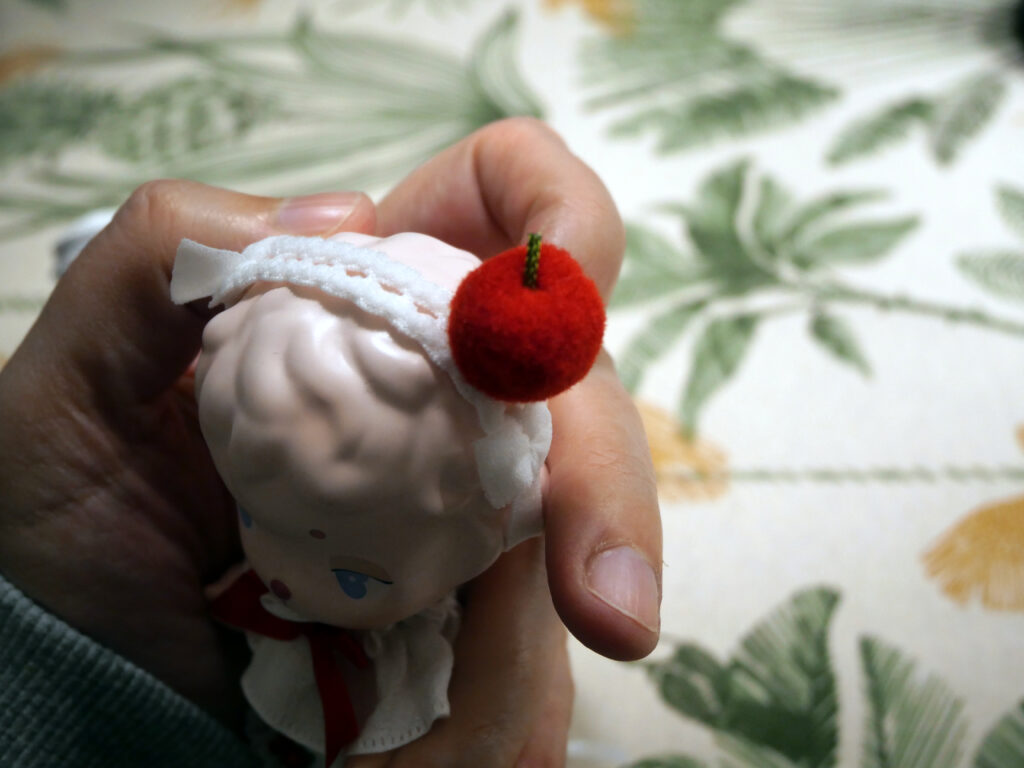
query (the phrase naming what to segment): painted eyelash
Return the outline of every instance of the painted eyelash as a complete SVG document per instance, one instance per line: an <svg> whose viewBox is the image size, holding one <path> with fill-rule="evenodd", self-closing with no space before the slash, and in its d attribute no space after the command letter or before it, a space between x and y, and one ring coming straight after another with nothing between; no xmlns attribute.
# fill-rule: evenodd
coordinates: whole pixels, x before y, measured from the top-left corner
<svg viewBox="0 0 1024 768"><path fill-rule="evenodd" d="M367 582L371 579L379 583L386 585L390 585L394 582L384 580L365 574L359 572L346 569L331 569L342 591L349 597L353 599L361 599L365 597L367 592Z"/></svg>

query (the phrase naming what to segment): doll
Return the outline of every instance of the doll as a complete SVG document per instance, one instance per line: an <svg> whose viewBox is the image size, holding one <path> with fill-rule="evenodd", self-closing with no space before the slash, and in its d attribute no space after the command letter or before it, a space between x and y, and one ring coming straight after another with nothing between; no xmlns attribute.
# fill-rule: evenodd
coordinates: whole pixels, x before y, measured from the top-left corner
<svg viewBox="0 0 1024 768"><path fill-rule="evenodd" d="M540 492L552 430L545 400L585 375L600 348L605 316L596 288L567 254L531 236L531 243L486 262L424 234L406 233L384 238L347 233L329 239L272 236L236 254L182 241L171 282L172 299L180 303L206 297L227 307L207 325L195 376L200 425L217 468L236 501L245 562L223 579L212 604L216 617L245 631L254 656L242 679L243 692L263 722L333 763L347 754L387 751L417 738L448 712L447 688L452 666L452 642L459 624L455 588L485 571L504 550L541 531Z"/></svg>

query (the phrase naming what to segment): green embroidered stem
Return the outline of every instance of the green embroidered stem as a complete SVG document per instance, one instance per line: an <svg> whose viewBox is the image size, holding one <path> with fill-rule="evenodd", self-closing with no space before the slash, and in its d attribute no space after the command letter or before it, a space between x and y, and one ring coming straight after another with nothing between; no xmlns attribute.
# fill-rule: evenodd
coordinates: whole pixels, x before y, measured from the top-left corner
<svg viewBox="0 0 1024 768"><path fill-rule="evenodd" d="M842 286L828 286L820 290L814 292L814 297L821 302L833 301L866 304L883 311L898 311L934 317L955 323L969 324L1012 335L1024 337L1024 322L1011 320L994 316L980 309L955 307L933 302L915 299L905 295L884 295Z"/></svg>
<svg viewBox="0 0 1024 768"><path fill-rule="evenodd" d="M705 472L678 470L666 473L671 479L691 483L737 482L751 483L784 484L809 483L833 485L844 484L899 484L951 482L961 484L1007 482L1024 482L1024 466L1014 465L944 465L937 467L912 466L838 467L752 467L714 472Z"/></svg>
<svg viewBox="0 0 1024 768"><path fill-rule="evenodd" d="M532 233L529 237L525 268L523 278L523 286L534 290L538 287L539 263L540 255L541 235L538 233Z"/></svg>

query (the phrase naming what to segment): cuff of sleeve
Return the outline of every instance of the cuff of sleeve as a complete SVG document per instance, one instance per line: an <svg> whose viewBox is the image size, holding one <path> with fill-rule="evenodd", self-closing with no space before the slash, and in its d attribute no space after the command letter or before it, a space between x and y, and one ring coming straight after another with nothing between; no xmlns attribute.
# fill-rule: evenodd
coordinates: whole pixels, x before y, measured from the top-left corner
<svg viewBox="0 0 1024 768"><path fill-rule="evenodd" d="M244 743L205 712L138 667L49 614L0 576L0 764L30 768L59 765L104 768L123 766L252 766L256 759Z"/></svg>

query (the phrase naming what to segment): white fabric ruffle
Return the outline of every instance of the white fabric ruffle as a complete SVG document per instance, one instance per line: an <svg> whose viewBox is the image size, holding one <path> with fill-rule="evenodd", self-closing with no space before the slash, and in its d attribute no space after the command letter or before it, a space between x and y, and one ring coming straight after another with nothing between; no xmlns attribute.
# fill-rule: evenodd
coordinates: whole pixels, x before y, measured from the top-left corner
<svg viewBox="0 0 1024 768"><path fill-rule="evenodd" d="M428 732L434 721L449 714L447 691L453 664L452 644L459 626L459 605L452 594L433 607L384 629L355 633L373 664L370 670L358 670L344 660L340 661L361 728L359 737L344 748L336 764L341 765L347 755L383 752L413 741ZM325 750L323 713L313 674L312 657L306 637L284 642L247 632L253 658L240 683L251 706L264 722L289 738L322 756ZM263 603L274 614L284 617L272 599Z"/></svg>

